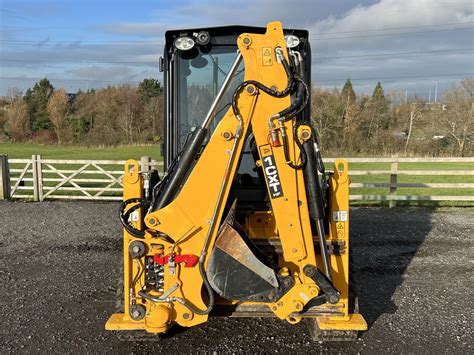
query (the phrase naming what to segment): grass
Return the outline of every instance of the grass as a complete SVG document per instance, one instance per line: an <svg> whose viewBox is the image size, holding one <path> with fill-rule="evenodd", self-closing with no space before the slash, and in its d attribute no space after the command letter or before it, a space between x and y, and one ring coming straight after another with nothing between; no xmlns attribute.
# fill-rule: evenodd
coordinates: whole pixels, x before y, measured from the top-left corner
<svg viewBox="0 0 474 355"><path fill-rule="evenodd" d="M390 163L348 163L349 175L352 183L390 183ZM458 175L442 175L430 176L426 175L422 176L398 175L398 183L474 183L474 175L468 175L464 176ZM422 195L431 196L459 196L474 195L472 189L460 188L397 188L397 196L409 195L418 196ZM398 170L451 170L455 171L464 170L474 170L474 163L417 163L399 163ZM449 207L455 206L470 207L474 206L474 202L470 201L397 201L397 206L414 206ZM390 188L357 188L351 187L351 195L388 195ZM357 206L371 205L376 206L388 206L388 201L352 201L350 205ZM351 171L364 170L370 171L379 170L387 170L387 175L351 175ZM334 164L327 164L327 169L332 170Z"/></svg>
<svg viewBox="0 0 474 355"><path fill-rule="evenodd" d="M34 154L40 154L43 158L56 159L115 160L138 159L142 156L149 156L156 160L162 160L158 145L150 146L138 146L107 148L70 147L60 146L23 144L0 143L0 154L7 154L9 158L30 158ZM377 182L388 183L390 178L390 163L349 163L349 172L356 170L387 170L387 175L351 175L351 181L357 183L372 183ZM474 183L474 176L462 176L458 175L446 176L414 176L398 175L398 182L403 183ZM474 170L474 164L470 163L420 163L399 163L399 170ZM397 195L431 195L435 196L450 195L456 196L473 194L472 189L464 189L460 188L448 189L420 188L398 188ZM420 201L402 202L398 201L396 205L425 205L448 206L473 206L474 202L442 202ZM351 195L387 195L390 190L386 188L351 188ZM371 205L387 205L389 202L370 202ZM367 205L367 202L354 202L353 205ZM327 170L333 169L332 164L327 164ZM90 175L89 178L101 178L101 176ZM80 166L69 166L71 170ZM58 177L50 174L44 177Z"/></svg>
<svg viewBox="0 0 474 355"><path fill-rule="evenodd" d="M20 159L31 158L32 155L39 154L42 158L49 159L94 160L115 160L138 159L142 156L149 156L153 159L158 160L162 159L160 152L159 144L147 146L126 146L101 148L75 147L52 145L26 144L14 143L0 143L0 154L6 154L9 158L16 159Z"/></svg>
<svg viewBox="0 0 474 355"><path fill-rule="evenodd" d="M31 155L41 155L43 159L91 160L120 160L135 159L139 160L143 156L149 156L153 159L160 161L162 160L160 152L159 144L147 146L126 146L101 148L60 146L56 145L25 144L9 143L0 143L0 154L5 154L12 159L31 159ZM59 169L76 170L83 165L65 164L54 164L55 168ZM108 183L86 182L81 182L80 185L85 188L90 187L104 187ZM95 179L107 179L107 177L99 173L100 174L90 174L83 176L79 176L80 178ZM64 195L83 195L78 191L56 191L55 194ZM122 170L124 167L103 165L102 167L107 170ZM54 173L43 173L43 178L59 178L58 174ZM10 169L22 169L25 164L10 164ZM44 181L43 183L44 187L55 186L58 182ZM32 187L32 181L24 181L21 186ZM22 190L17 194L32 194L32 190ZM18 177L20 172L11 172L11 177ZM25 178L32 179L32 173L26 173ZM110 196L115 193L107 192L102 196ZM64 187L72 187L72 184L65 184ZM120 185L114 185L115 189Z"/></svg>

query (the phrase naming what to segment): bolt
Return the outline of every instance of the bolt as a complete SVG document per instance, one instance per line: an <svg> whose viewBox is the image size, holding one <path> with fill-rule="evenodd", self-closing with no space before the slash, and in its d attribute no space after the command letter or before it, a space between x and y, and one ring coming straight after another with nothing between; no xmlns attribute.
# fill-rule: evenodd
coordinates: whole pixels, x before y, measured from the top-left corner
<svg viewBox="0 0 474 355"><path fill-rule="evenodd" d="M140 249L138 246L134 246L132 249L133 253L137 253L141 250Z"/></svg>
<svg viewBox="0 0 474 355"><path fill-rule="evenodd" d="M294 225L291 223L290 222L289 227L292 227Z"/></svg>
<svg viewBox="0 0 474 355"><path fill-rule="evenodd" d="M247 89L247 93L252 94L254 93L255 89L252 85L248 86L247 85L246 91Z"/></svg>
<svg viewBox="0 0 474 355"><path fill-rule="evenodd" d="M279 275L286 277L289 276L289 269L286 267L282 267L279 272Z"/></svg>
<svg viewBox="0 0 474 355"><path fill-rule="evenodd" d="M305 275L309 277L313 276L315 272L315 270L311 267L306 267L308 268L304 268L304 271L303 269Z"/></svg>
<svg viewBox="0 0 474 355"><path fill-rule="evenodd" d="M330 303L334 304L338 302L339 300L339 296L337 295L334 295L330 296Z"/></svg>
<svg viewBox="0 0 474 355"><path fill-rule="evenodd" d="M132 316L134 318L138 318L140 316L140 312L138 310L134 310L136 311L133 311Z"/></svg>
<svg viewBox="0 0 474 355"><path fill-rule="evenodd" d="M249 38L245 38L244 37L243 42L245 45L249 45L250 43L250 39Z"/></svg>
<svg viewBox="0 0 474 355"><path fill-rule="evenodd" d="M293 253L297 253L299 251L295 248L293 248L292 251Z"/></svg>
<svg viewBox="0 0 474 355"><path fill-rule="evenodd" d="M150 217L149 222L151 225L155 225L156 223L156 219L155 218L151 218Z"/></svg>
<svg viewBox="0 0 474 355"><path fill-rule="evenodd" d="M186 320L190 318L190 314L186 312L186 313L183 314L183 319L187 319Z"/></svg>
<svg viewBox="0 0 474 355"><path fill-rule="evenodd" d="M309 132L304 131L303 133L302 131L302 138L306 139L309 138Z"/></svg>
<svg viewBox="0 0 474 355"><path fill-rule="evenodd" d="M274 86L274 85L269 88L273 91L277 91L276 86Z"/></svg>
<svg viewBox="0 0 474 355"><path fill-rule="evenodd" d="M224 132L223 135L223 136L225 139L229 139L231 136L232 135L228 132Z"/></svg>
<svg viewBox="0 0 474 355"><path fill-rule="evenodd" d="M272 309L274 311L278 310L277 309L277 307L273 306Z"/></svg>
<svg viewBox="0 0 474 355"><path fill-rule="evenodd" d="M282 307L283 305L283 303L282 302L278 302L277 305L278 307Z"/></svg>

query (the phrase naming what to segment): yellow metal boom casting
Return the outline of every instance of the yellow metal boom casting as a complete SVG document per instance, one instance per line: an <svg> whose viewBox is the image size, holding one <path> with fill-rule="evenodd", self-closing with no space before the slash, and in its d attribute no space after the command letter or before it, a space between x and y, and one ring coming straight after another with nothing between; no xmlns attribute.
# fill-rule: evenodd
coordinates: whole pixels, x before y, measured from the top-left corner
<svg viewBox="0 0 474 355"><path fill-rule="evenodd" d="M191 327L207 321L210 297L205 287L199 263L207 270L211 253L216 243L232 181L235 176L246 135L251 129L259 155L256 164L264 173L272 210L249 213L242 228L257 243L274 244L281 248L277 271L278 277L286 277L289 286L279 298L263 302L216 299L216 304L233 304L250 309L254 306L263 306L278 318L295 324L305 317L312 318L322 330L364 330L368 327L361 315L349 313L349 182L347 162L340 160L335 163L334 173L329 180L329 228L325 237L329 251L339 250L329 253L332 282L339 295L335 302L318 305L329 311L317 313L305 312L306 306L323 291L306 267L313 267L323 271L326 267L319 251L315 250L318 238L313 235L303 172L290 166L282 145L273 144L271 132L293 132L293 120L282 121L278 127L269 130L269 121L274 114L291 106L290 96L275 97L264 92L256 85L248 84L238 93L238 118L231 107L219 122L181 189L170 203L155 211L136 210L130 216L135 228L144 230L144 238L137 238L124 229L123 247L124 269L124 312L113 314L105 325L107 330L145 330L151 333L162 333L175 323L185 327ZM273 22L268 24L265 34L242 33L238 38L238 46L245 65L245 81L256 81L276 91L283 91L289 82L280 55L289 60L281 23ZM130 160L125 164L123 200L143 198L143 181L136 161ZM301 159L296 140L303 141L311 136L311 128L301 125L295 138L291 133L286 136L290 161L296 163ZM153 290L143 291L144 276L151 264L151 257L159 267L157 274L163 276ZM142 256L134 258L133 253Z"/></svg>

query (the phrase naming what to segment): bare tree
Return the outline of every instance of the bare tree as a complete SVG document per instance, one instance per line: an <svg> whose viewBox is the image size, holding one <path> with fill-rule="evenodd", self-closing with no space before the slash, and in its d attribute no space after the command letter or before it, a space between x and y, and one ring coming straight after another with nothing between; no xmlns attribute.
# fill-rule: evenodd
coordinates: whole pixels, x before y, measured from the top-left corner
<svg viewBox="0 0 474 355"><path fill-rule="evenodd" d="M341 139L339 135L342 129L342 117L344 113L344 107L340 98L339 93L335 94L321 88L313 87L312 92L311 110L312 118L324 149L334 149L335 147Z"/></svg>
<svg viewBox="0 0 474 355"><path fill-rule="evenodd" d="M120 98L117 102L120 108L118 116L118 126L122 129L128 143L134 143L134 132L136 132L138 127L140 126L141 108L139 101L138 94L136 89L125 85L118 88L117 94L119 94Z"/></svg>
<svg viewBox="0 0 474 355"><path fill-rule="evenodd" d="M30 131L29 126L28 106L22 97L21 92L14 90L10 90L9 95L9 104L7 110L6 116L6 120L8 127L8 131L12 136L14 140L20 140L26 137Z"/></svg>
<svg viewBox="0 0 474 355"><path fill-rule="evenodd" d="M444 109L438 111L438 120L440 127L458 143L458 156L464 156L468 144L470 144L474 136L474 104L472 96L472 91L474 79L465 79L460 85L456 85L445 92L444 97L445 106Z"/></svg>
<svg viewBox="0 0 474 355"><path fill-rule="evenodd" d="M151 137L153 140L160 139L162 135L163 115L162 116L163 106L163 96L161 95L159 96L150 98L148 102L144 106L144 116L146 124L147 124L149 129L151 125Z"/></svg>
<svg viewBox="0 0 474 355"><path fill-rule="evenodd" d="M410 112L409 124L407 138L405 142L405 145L404 152L406 156L407 152L407 151L411 136L412 136L413 126L415 119L421 117L422 113L420 106L415 102L412 105Z"/></svg>
<svg viewBox="0 0 474 355"><path fill-rule="evenodd" d="M61 144L63 143L68 129L67 117L69 113L69 99L67 93L63 88L54 92L48 101L47 109L49 116L50 121L52 122L55 134L57 138L58 143Z"/></svg>

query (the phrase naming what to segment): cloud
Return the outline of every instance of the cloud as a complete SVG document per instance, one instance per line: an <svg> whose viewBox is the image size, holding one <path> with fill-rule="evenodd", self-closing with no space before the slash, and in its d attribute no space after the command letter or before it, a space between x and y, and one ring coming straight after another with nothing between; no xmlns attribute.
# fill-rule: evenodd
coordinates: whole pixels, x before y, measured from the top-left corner
<svg viewBox="0 0 474 355"><path fill-rule="evenodd" d="M97 27L96 28L100 29L112 34L125 35L132 35L161 37L165 31L170 27L162 23L155 23L157 22L149 23L132 23L122 22L120 23L109 24Z"/></svg>
<svg viewBox="0 0 474 355"><path fill-rule="evenodd" d="M406 88L412 93L419 92L421 87L427 93L429 84L439 80L447 83L460 77L450 78L443 74L474 73L474 66L472 58L472 51L448 52L453 49L472 48L474 10L471 2L435 3L425 0L383 0L373 4L359 5L346 12L316 21L308 27L313 51L313 75L317 84L327 87L342 85L344 78L353 78L355 90L370 93L376 80L381 80L387 89ZM428 53L431 51L448 49L446 53Z"/></svg>
<svg viewBox="0 0 474 355"><path fill-rule="evenodd" d="M35 18L42 17L54 17L60 15L64 13L65 7L65 3L60 1L45 1L43 0L37 3L29 1L15 0L14 1L8 0L2 0L2 4L3 8L6 8L1 11L4 12L10 16L14 16L18 19L28 21L30 21Z"/></svg>
<svg viewBox="0 0 474 355"><path fill-rule="evenodd" d="M90 38L89 42L74 41L57 43L45 34L42 46L40 41L30 46L3 46L1 57L10 61L2 62L2 75L20 75L41 77L46 74L52 77L69 77L96 80L138 81L147 76L158 76L156 62L162 49L164 32L169 29L240 24L263 26L270 20L281 20L286 28L304 28L309 30L313 56L312 73L316 84L331 87L335 85L341 86L347 77L353 77L356 91L370 93L376 81L381 79L386 88L408 88L414 92L437 80L448 83L451 78L438 75L474 72L472 51L448 52L452 50L473 47L473 34L474 10L471 1L452 1L434 2L426 0L353 0L341 1L303 0L293 3L283 0L241 0L235 7L235 1L225 0L198 1L193 0L185 2L170 2L142 15L144 21L127 22L119 19L102 24L89 25L79 38ZM23 36L19 29L10 28L4 37L18 39ZM13 62L15 58L30 59L34 62ZM142 61L153 62L147 66L133 63ZM79 61L101 61L107 63L99 64ZM449 50L443 53L429 52L436 50ZM34 60L46 60L35 64ZM98 39L106 38L102 44Z"/></svg>
<svg viewBox="0 0 474 355"><path fill-rule="evenodd" d="M227 0L198 1L194 0L186 3L175 5L171 3L168 8L161 8L151 12L155 20L148 22L121 22L107 24L99 28L113 34L155 36L169 29L233 25L265 26L267 22L278 20L283 22L288 27L305 27L335 12L347 11L361 1L354 0L338 1L332 2L330 7L325 0L299 0L296 6L291 6L290 12L288 0L241 0L238 6L235 6L235 1Z"/></svg>
<svg viewBox="0 0 474 355"><path fill-rule="evenodd" d="M317 36L321 34L334 33L353 34L356 32L389 29L394 28L402 30L408 27L431 26L435 26L446 23L464 23L474 21L474 10L472 2L434 3L429 0L383 0L377 3L367 6L357 6L341 16L331 16L321 21L317 21L311 28L313 34Z"/></svg>
<svg viewBox="0 0 474 355"><path fill-rule="evenodd" d="M90 78L94 78L97 80L108 80L119 77L124 78L130 78L134 73L132 69L128 67L124 66L113 67L99 66L90 66L86 67L82 67L75 69L67 70L63 73L72 78L83 78L87 79Z"/></svg>

